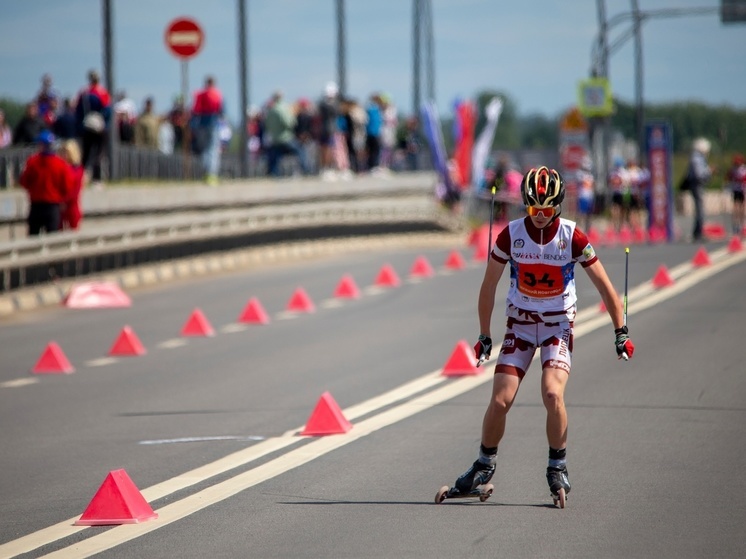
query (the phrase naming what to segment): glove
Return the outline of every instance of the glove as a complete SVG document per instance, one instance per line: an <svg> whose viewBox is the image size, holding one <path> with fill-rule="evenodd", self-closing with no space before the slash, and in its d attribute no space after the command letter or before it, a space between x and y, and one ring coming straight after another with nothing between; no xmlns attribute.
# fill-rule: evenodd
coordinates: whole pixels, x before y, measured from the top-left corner
<svg viewBox="0 0 746 559"><path fill-rule="evenodd" d="M626 354L627 358L632 358L635 348L635 347L628 335L628 330L627 326L623 326L623 327L615 329L615 346L618 357L620 360Z"/></svg>
<svg viewBox="0 0 746 559"><path fill-rule="evenodd" d="M492 341L490 337L482 334L480 334L477 342L474 347L475 355L479 361L484 356L485 360L489 358L491 353L492 347Z"/></svg>

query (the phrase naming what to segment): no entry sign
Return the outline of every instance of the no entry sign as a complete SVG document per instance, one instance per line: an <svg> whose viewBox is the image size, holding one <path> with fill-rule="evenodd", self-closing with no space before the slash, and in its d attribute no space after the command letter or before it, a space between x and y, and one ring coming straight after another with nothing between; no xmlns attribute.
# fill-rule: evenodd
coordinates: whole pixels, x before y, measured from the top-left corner
<svg viewBox="0 0 746 559"><path fill-rule="evenodd" d="M180 58L187 59L196 55L202 48L204 41L204 34L202 29L197 22L189 18L182 17L174 20L167 26L164 37L166 45L171 53Z"/></svg>

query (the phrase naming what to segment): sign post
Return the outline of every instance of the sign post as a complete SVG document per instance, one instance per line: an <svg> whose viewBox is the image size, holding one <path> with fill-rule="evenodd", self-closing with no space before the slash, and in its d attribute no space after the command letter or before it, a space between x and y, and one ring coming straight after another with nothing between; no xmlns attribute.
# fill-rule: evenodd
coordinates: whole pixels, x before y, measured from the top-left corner
<svg viewBox="0 0 746 559"><path fill-rule="evenodd" d="M188 60L199 53L204 43L204 33L198 22L186 17L180 17L170 22L165 31L164 37L165 43L169 51L175 56L181 60L181 91L184 104L188 104Z"/></svg>
<svg viewBox="0 0 746 559"><path fill-rule="evenodd" d="M672 167L672 134L671 125L664 121L654 121L646 124L645 134L646 140L647 160L649 164L650 175L649 194L649 223L648 228L650 242L674 241L673 216L673 192L671 171Z"/></svg>
<svg viewBox="0 0 746 559"><path fill-rule="evenodd" d="M165 31L164 40L169 51L175 56L181 60L181 94L184 111L189 105L188 60L199 53L204 43L204 32L197 22L187 17L180 17L170 22ZM189 160L191 138L188 125L183 134L183 149L186 163L184 167L185 179L191 164Z"/></svg>

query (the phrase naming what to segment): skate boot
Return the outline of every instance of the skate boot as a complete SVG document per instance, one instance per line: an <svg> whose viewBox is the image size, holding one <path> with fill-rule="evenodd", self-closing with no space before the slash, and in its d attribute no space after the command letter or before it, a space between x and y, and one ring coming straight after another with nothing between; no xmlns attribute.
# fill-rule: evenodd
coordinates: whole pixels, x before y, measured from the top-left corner
<svg viewBox="0 0 746 559"><path fill-rule="evenodd" d="M486 485L491 479L495 471L495 464L486 464L477 459L472 466L457 479L453 489L463 494L469 493L481 485Z"/></svg>
<svg viewBox="0 0 746 559"><path fill-rule="evenodd" d="M546 475L549 486L555 505L559 503L560 508L564 508L566 496L570 493L571 487L568 476L568 472L566 466L562 468L547 467Z"/></svg>

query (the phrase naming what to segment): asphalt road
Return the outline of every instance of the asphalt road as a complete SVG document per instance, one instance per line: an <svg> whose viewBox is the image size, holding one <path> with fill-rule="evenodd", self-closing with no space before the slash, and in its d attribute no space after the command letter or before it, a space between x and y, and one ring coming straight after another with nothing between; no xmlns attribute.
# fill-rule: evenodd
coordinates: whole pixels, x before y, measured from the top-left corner
<svg viewBox="0 0 746 559"><path fill-rule="evenodd" d="M134 291L131 309L80 311L57 308L24 314L0 324L0 557L200 557L736 557L746 555L746 482L743 477L746 378L740 350L746 305L743 295L744 256L717 252L724 244L705 245L716 261L698 272L688 265L697 247L690 244L633 247L630 259L630 330L638 352L629 364L615 360L612 329L598 311L599 297L579 266L577 272L583 318L578 320L573 370L566 397L570 418L569 470L573 488L566 510L553 508L544 477L547 449L536 365L523 383L500 450L493 497L485 503L469 500L432 504L438 487L451 483L475 458L491 373L450 380L438 374L460 339L472 343L477 331L475 304L484 264L472 262L463 242L450 247L367 252L172 283ZM124 468L160 519L117 527L73 528L109 471ZM348 434L309 438L297 436L323 392L328 391L354 425ZM58 342L77 370L71 375L29 375L29 371L50 339ZM149 352L143 356L105 360L108 350L124 324L131 326ZM213 338L181 338L180 328L198 306L218 332ZM269 325L235 328L236 319L250 297L258 298L272 319ZM618 290L623 288L624 252L619 248L598 250ZM316 313L292 315L284 310L295 288L302 287L316 304ZM342 275L351 274L363 293L360 299L339 303L332 294ZM390 263L402 278L402 286L377 291L369 289L384 263ZM662 263L675 275L675 286L655 291L644 287ZM428 257L437 276L410 282L409 269L420 254ZM442 265L451 249L459 249L469 266L446 274ZM493 331L501 331L503 313L499 302Z"/></svg>

